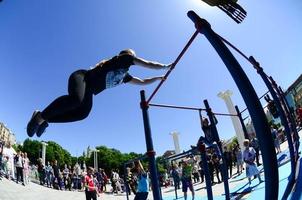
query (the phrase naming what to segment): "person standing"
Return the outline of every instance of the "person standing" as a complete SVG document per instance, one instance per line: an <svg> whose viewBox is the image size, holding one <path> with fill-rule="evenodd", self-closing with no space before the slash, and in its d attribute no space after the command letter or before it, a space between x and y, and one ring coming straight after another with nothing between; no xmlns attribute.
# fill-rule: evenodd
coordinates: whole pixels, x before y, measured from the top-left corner
<svg viewBox="0 0 302 200"><path fill-rule="evenodd" d="M29 160L26 152L24 152L23 165L23 177L24 175L23 181L24 179L24 184L28 185L29 183Z"/></svg>
<svg viewBox="0 0 302 200"><path fill-rule="evenodd" d="M281 153L280 143L278 135L278 131L272 126L271 127L271 133L273 138L274 144L277 154Z"/></svg>
<svg viewBox="0 0 302 200"><path fill-rule="evenodd" d="M60 174L60 170L58 166L57 160L55 160L53 164L53 171L54 175L53 182L53 187L57 188L55 189L61 189L59 190L63 189L61 187L60 181L61 182Z"/></svg>
<svg viewBox="0 0 302 200"><path fill-rule="evenodd" d="M46 181L47 187L52 187L53 170L52 166L51 166L49 161L48 160L47 165L45 168L46 176Z"/></svg>
<svg viewBox="0 0 302 200"><path fill-rule="evenodd" d="M87 174L86 176L85 174L84 181L85 192L86 200L97 200L97 195L100 195L97 192L97 188L94 182L93 171L95 170L91 167L88 167Z"/></svg>
<svg viewBox="0 0 302 200"><path fill-rule="evenodd" d="M232 152L228 150L227 146L225 146L224 149L223 155L225 159L226 165L229 170L230 175L229 176L230 179L232 176Z"/></svg>
<svg viewBox="0 0 302 200"><path fill-rule="evenodd" d="M138 183L137 192L135 196L134 200L146 200L148 196L149 188L148 173L146 173L140 161L138 161L135 165L135 169L137 173L137 179Z"/></svg>
<svg viewBox="0 0 302 200"><path fill-rule="evenodd" d="M173 179L175 190L180 189L180 177L179 170L177 166L177 164L173 164L172 168L171 175Z"/></svg>
<svg viewBox="0 0 302 200"><path fill-rule="evenodd" d="M246 175L248 178L249 184L251 184L251 177L256 176L258 177L260 184L262 181L260 175L260 173L256 166L255 161L256 153L252 146L250 148L249 140L245 139L243 144L244 144L245 149L243 152L243 159L246 164Z"/></svg>
<svg viewBox="0 0 302 200"><path fill-rule="evenodd" d="M256 154L256 162L257 166L260 166L261 165L259 161L259 156L260 148L258 138L257 140L255 133L254 136L252 140L251 141L251 145L254 149Z"/></svg>
<svg viewBox="0 0 302 200"><path fill-rule="evenodd" d="M22 152L20 151L18 151L17 155L15 157L16 172L17 172L16 182L17 184L20 180L21 181L22 185L26 185L24 184L23 175L23 161Z"/></svg>
<svg viewBox="0 0 302 200"><path fill-rule="evenodd" d="M183 162L182 175L181 179L182 183L182 190L184 194L184 199L187 200L187 192L188 188L189 188L192 194L192 200L194 200L195 194L194 187L193 189L192 176L192 167L188 162L188 160L184 161Z"/></svg>
<svg viewBox="0 0 302 200"><path fill-rule="evenodd" d="M243 170L243 162L244 164L243 159L243 157L242 152L239 146L239 145L235 147L236 164L237 166L237 174L241 174Z"/></svg>
<svg viewBox="0 0 302 200"><path fill-rule="evenodd" d="M5 156L7 160L7 175L10 180L11 177L14 181L15 179L15 172L14 157L16 154L15 150L12 147L10 142L8 142L6 147L4 147L3 152L3 156Z"/></svg>

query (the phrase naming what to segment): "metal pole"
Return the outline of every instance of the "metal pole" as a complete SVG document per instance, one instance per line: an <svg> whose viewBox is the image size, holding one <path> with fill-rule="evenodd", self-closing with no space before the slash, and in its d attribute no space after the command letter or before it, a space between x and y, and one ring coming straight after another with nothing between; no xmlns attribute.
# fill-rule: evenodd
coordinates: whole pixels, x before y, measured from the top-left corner
<svg viewBox="0 0 302 200"><path fill-rule="evenodd" d="M156 163L155 158L155 152L153 147L153 143L150 125L148 113L148 105L146 101L145 95L145 91L141 89L140 93L141 99L141 106L143 118L144 127L146 144L147 150L147 154L149 161L150 174L151 176L152 186L153 198L156 200L162 200L160 190L160 188L158 176Z"/></svg>
<svg viewBox="0 0 302 200"><path fill-rule="evenodd" d="M189 18L195 23L195 27L199 30L200 33L204 34L211 44L215 49L223 61L233 78L247 106L256 131L257 137L259 140L260 147L262 154L264 167L265 177L265 200L274 200L278 198L279 185L278 168L275 149L267 120L257 95L250 81L238 62L229 50L217 35L211 28L210 24L205 20L200 18L197 14L190 10L188 13Z"/></svg>
<svg viewBox="0 0 302 200"><path fill-rule="evenodd" d="M205 181L206 185L207 193L208 200L213 200L213 197L212 186L210 174L208 166L206 152L206 148L204 144L200 144L199 143L198 148L201 154L201 157L202 165L205 177Z"/></svg>
<svg viewBox="0 0 302 200"><path fill-rule="evenodd" d="M281 122L284 127L288 143L290 156L291 160L291 173L289 177L289 181L287 185L287 187L283 195L282 199L287 199L292 189L294 182L295 173L296 169L295 156L293 143L290 130L287 119L279 99L272 85L267 76L264 72L263 69L257 61L251 56L250 59L253 62L258 74L259 74L269 90L272 97L277 108L278 112Z"/></svg>
<svg viewBox="0 0 302 200"><path fill-rule="evenodd" d="M245 125L243 120L241 112L240 112L238 107L236 104L235 109L236 111L240 122L242 127L242 131L243 129L245 139L249 139L248 133Z"/></svg>
<svg viewBox="0 0 302 200"><path fill-rule="evenodd" d="M211 134L215 135L214 136L214 139L217 144L221 154L222 152L222 146L217 129L213 114L207 100L204 100L204 102L211 125ZM218 155L222 160L222 164L220 164L221 172L222 173L226 198L228 200L230 199L229 185L228 182L228 172L227 165L225 159L223 155Z"/></svg>

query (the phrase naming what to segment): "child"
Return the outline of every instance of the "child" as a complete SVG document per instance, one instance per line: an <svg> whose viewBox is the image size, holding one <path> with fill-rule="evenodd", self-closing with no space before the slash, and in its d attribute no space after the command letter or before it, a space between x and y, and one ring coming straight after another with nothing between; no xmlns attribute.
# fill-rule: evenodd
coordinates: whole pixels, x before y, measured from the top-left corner
<svg viewBox="0 0 302 200"><path fill-rule="evenodd" d="M144 79L131 76L128 72L131 65L138 65L146 68L155 69L168 69L173 65L171 64L167 65L156 62L148 61L138 57L132 49L128 49L121 51L118 55L106 60L101 61L93 68L89 70L77 70L70 75L68 83L68 95L61 96L55 100L41 112L37 111L34 112L27 126L27 133L30 138L36 133L39 138L48 126L48 123L57 123L78 121L86 118L90 112L91 108L92 108L93 96L108 88L114 87L123 83L132 83L138 85L143 85L150 84L158 80L162 80L165 76L160 76Z"/></svg>
<svg viewBox="0 0 302 200"><path fill-rule="evenodd" d="M245 139L243 143L245 148L244 152L243 153L243 159L246 164L246 175L248 178L249 184L251 184L251 177L256 176L258 177L260 183L262 182L259 171L258 170L255 163L256 152L255 152L254 148L249 146L249 140Z"/></svg>

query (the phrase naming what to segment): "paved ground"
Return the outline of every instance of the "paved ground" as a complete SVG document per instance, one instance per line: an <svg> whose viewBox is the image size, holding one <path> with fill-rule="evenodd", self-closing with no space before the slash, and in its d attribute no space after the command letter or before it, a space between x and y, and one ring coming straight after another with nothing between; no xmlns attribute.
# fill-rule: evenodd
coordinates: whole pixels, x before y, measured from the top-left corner
<svg viewBox="0 0 302 200"><path fill-rule="evenodd" d="M62 200L60 199L69 200L84 200L85 196L84 192L70 191L61 191L55 190L45 187L39 185L34 183L30 183L29 185L25 186L21 185L3 178L0 182L0 200ZM230 191L235 191L239 187L247 183L246 178L245 180L243 175L236 177L235 175L229 182ZM206 193L205 184L197 183L199 184L193 184L196 192L196 199L206 199ZM97 199L108 200L126 200L126 194L103 194ZM223 192L224 194L224 188L222 183L213 186L214 199L224 199ZM162 188L162 194L165 200L170 200L175 199L175 192L173 186L168 188ZM286 142L281 145L281 150L286 150L287 146ZM178 190L178 197L183 197L183 194L181 190ZM152 200L152 191L149 194L149 199ZM188 191L189 196L188 200L191 199L191 195ZM133 195L128 199L133 200L134 196ZM249 194L243 197L248 198ZM236 168L232 170L236 173ZM256 184L258 183L256 179Z"/></svg>

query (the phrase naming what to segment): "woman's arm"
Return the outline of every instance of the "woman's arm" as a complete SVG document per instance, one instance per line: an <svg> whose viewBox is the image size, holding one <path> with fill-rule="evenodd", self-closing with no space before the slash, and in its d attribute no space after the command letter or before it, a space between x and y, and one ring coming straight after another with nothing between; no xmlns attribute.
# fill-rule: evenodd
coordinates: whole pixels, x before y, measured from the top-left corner
<svg viewBox="0 0 302 200"><path fill-rule="evenodd" d="M128 82L136 85L147 85L159 80L163 80L164 78L164 76L157 76L159 77L154 77L150 78L142 79L136 77L132 77L132 79Z"/></svg>
<svg viewBox="0 0 302 200"><path fill-rule="evenodd" d="M133 61L135 65L138 65L146 68L155 69L166 69L170 68L173 64L174 63L170 64L163 64L158 62L152 61L148 61L144 59L138 57L134 57L134 60Z"/></svg>

